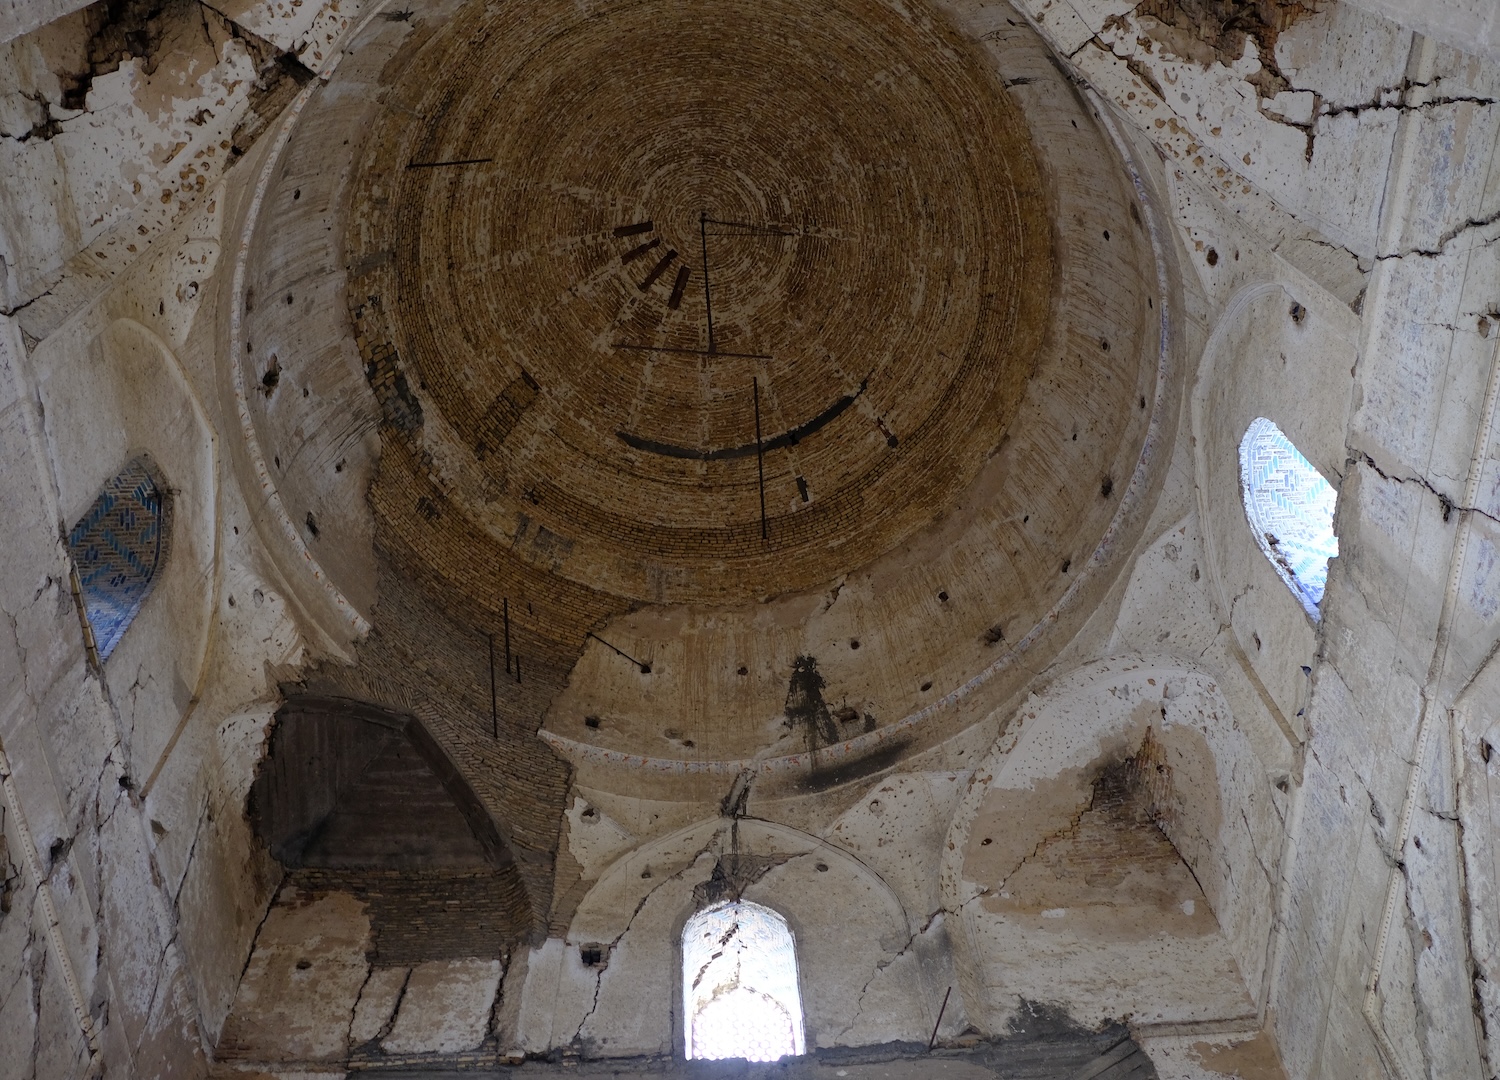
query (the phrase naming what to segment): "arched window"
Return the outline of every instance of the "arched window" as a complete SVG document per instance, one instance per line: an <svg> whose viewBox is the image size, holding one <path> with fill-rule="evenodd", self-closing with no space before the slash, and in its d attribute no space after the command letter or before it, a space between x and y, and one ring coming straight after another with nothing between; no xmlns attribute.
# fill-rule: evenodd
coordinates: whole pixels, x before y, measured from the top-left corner
<svg viewBox="0 0 1500 1080"><path fill-rule="evenodd" d="M1257 417L1248 427L1239 448L1242 493L1246 515L1261 549L1312 619L1319 619L1329 560L1338 554L1338 542L1332 526L1337 492L1271 420Z"/></svg>
<svg viewBox="0 0 1500 1080"><path fill-rule="evenodd" d="M148 595L164 560L167 537L167 499L145 459L136 458L106 484L82 518L69 531L67 545L78 575L82 602L100 661L109 656Z"/></svg>
<svg viewBox="0 0 1500 1080"><path fill-rule="evenodd" d="M806 1052L794 939L785 919L771 909L746 901L729 901L704 910L689 919L683 931L683 990L686 1057L705 1059L739 1058L767 1062Z"/></svg>

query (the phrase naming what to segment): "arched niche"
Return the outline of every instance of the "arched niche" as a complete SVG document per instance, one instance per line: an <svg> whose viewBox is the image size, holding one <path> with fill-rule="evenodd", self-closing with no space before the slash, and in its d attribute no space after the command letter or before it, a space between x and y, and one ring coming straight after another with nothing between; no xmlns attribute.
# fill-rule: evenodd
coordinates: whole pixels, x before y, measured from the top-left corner
<svg viewBox="0 0 1500 1080"><path fill-rule="evenodd" d="M699 823L630 851L614 861L580 903L564 940L553 939L531 956L520 1042L531 1053L577 1043L591 1056L683 1053L681 934L694 913L727 899L740 898L768 907L784 918L795 936L807 1049L928 1038L946 985L946 958L913 941L925 927L926 913L910 918L889 886L863 862L812 835L764 820L720 818Z"/></svg>
<svg viewBox="0 0 1500 1080"><path fill-rule="evenodd" d="M90 318L70 323L39 346L36 361L49 450L58 484L59 513L70 526L81 521L98 495L129 461L147 460L170 505L170 555L161 561L149 594L110 655L103 676L129 739L131 774L149 778L208 676L219 582L218 541L219 520L217 436L193 384L174 350L146 325L124 317L103 324Z"/></svg>
<svg viewBox="0 0 1500 1080"><path fill-rule="evenodd" d="M970 1018L985 1031L1001 1032L1026 1001L1052 1003L1088 1026L1130 1016L1135 1024L1244 1021L1256 1019L1267 963L1282 831L1265 772L1211 676L1183 664L1120 657L1072 671L1026 702L975 775L944 844L942 879L944 907L960 914L950 923L959 982Z"/></svg>
<svg viewBox="0 0 1500 1080"><path fill-rule="evenodd" d="M1242 491L1240 444L1257 417L1273 420L1316 471L1337 487L1346 464L1345 421L1350 407L1359 328L1359 318L1324 292L1292 274L1285 280L1249 284L1230 298L1205 347L1192 395L1195 477L1206 566L1219 619L1231 626L1236 644L1291 730L1301 739L1305 728L1298 713L1307 692L1306 673L1316 649L1316 633L1298 597L1288 591L1247 519Z"/></svg>
<svg viewBox="0 0 1500 1080"><path fill-rule="evenodd" d="M510 852L492 818L451 760L418 719L362 702L310 696L291 699L280 710L249 794L249 814L257 835L298 885L350 892L370 905L377 961L393 963L493 954L529 935L529 896Z"/></svg>

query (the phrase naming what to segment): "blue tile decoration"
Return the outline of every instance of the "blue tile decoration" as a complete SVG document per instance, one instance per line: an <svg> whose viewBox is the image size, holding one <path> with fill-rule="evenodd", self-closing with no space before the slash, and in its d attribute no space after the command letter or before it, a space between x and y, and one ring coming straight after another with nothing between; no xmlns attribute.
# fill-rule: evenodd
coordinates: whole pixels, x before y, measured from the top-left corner
<svg viewBox="0 0 1500 1080"><path fill-rule="evenodd" d="M1271 420L1257 417L1249 426L1239 448L1241 484L1245 511L1260 548L1313 620L1319 620L1329 561L1338 554L1338 542L1332 525L1338 493Z"/></svg>
<svg viewBox="0 0 1500 1080"><path fill-rule="evenodd" d="M69 530L68 547L79 577L86 613L93 632L100 661L107 658L140 608L152 586L163 559L165 539L163 494L142 460L136 458L108 482L83 517Z"/></svg>

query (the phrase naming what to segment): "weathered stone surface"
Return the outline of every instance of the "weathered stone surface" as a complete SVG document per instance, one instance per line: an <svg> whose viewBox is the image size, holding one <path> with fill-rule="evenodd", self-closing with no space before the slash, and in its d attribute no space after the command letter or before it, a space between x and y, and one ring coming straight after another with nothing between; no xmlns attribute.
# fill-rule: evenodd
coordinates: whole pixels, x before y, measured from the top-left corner
<svg viewBox="0 0 1500 1080"><path fill-rule="evenodd" d="M351 1018L370 970L364 956L369 937L369 924L362 905L348 894L307 895L288 888L279 895L257 937L255 947L218 1045L219 1057L255 1061L347 1059Z"/></svg>
<svg viewBox="0 0 1500 1080"><path fill-rule="evenodd" d="M452 1053L477 1049L489 1034L489 1023L503 971L500 961L475 958L467 960L433 961L412 967L390 1032L381 1039L381 1047L389 1053Z"/></svg>

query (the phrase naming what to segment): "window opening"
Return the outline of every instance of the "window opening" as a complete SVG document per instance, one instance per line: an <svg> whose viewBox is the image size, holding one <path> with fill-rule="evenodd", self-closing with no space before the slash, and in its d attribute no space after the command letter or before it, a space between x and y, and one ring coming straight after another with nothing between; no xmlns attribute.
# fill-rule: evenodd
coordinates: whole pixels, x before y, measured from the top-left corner
<svg viewBox="0 0 1500 1080"><path fill-rule="evenodd" d="M704 910L689 919L683 931L683 987L686 1057L704 1059L740 1058L759 1062L806 1053L794 939L786 920L772 909L743 900L726 902Z"/></svg>
<svg viewBox="0 0 1500 1080"><path fill-rule="evenodd" d="M1337 492L1297 449L1276 424L1265 418L1257 418L1249 425L1239 448L1242 494L1247 517L1259 547L1313 620L1319 620L1329 560L1338 554L1338 540L1332 528Z"/></svg>
<svg viewBox="0 0 1500 1080"><path fill-rule="evenodd" d="M144 459L136 458L106 484L82 518L69 530L67 546L78 576L82 604L100 661L111 654L152 588L165 555L167 506L163 491Z"/></svg>

